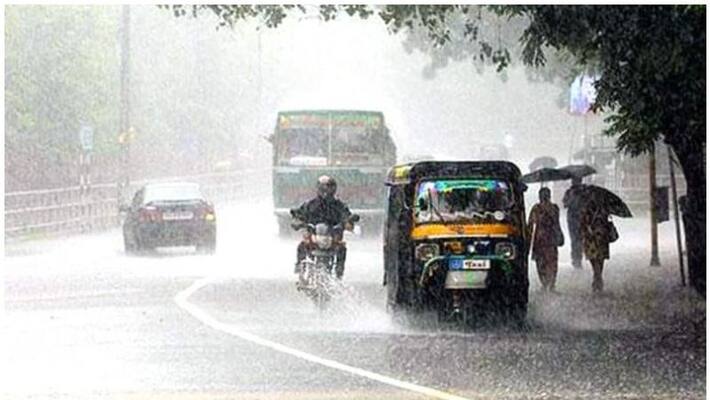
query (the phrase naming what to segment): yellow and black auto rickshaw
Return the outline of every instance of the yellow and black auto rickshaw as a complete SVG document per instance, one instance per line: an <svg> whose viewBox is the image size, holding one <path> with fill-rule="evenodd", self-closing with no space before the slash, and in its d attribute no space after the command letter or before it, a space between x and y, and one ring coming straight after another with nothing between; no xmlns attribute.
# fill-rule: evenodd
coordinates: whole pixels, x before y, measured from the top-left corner
<svg viewBox="0 0 710 400"><path fill-rule="evenodd" d="M425 161L396 166L390 169L386 182L389 188L387 212L384 231L384 283L387 288L388 309L398 312L436 311L442 319L454 318L472 322L479 316L492 315L503 315L520 322L525 321L528 298L528 280L524 198L525 184L520 181L520 171L513 163L501 161Z"/></svg>

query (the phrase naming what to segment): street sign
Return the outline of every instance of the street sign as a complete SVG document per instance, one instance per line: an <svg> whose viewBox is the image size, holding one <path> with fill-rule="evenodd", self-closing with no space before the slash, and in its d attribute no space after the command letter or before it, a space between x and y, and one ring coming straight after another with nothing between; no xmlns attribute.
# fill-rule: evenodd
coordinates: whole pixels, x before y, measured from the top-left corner
<svg viewBox="0 0 710 400"><path fill-rule="evenodd" d="M79 139L82 150L87 152L93 150L93 144L94 132L91 126L84 125L80 128L79 133Z"/></svg>

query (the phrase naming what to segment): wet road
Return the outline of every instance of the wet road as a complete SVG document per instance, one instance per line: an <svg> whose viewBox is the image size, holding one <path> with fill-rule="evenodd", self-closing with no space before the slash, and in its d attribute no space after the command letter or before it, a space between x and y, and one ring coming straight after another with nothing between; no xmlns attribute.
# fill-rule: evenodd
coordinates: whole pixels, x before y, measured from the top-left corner
<svg viewBox="0 0 710 400"><path fill-rule="evenodd" d="M542 295L531 267L530 331L520 332L506 326L484 327L474 331L436 324L432 317L404 326L393 323L385 311L381 274L381 245L377 239L351 238L346 280L347 295L328 312L320 313L295 290L291 272L296 240L278 240L267 201L255 206L218 208L219 230L216 256L193 255L190 249L161 250L138 258L123 255L120 232L7 245L3 266L4 292L1 398L298 398L396 398L622 398L655 399L705 398L706 383L705 331L692 325L705 315L705 304L688 290L679 289L671 226L661 226L663 268L649 268L644 220L617 223L625 244L615 243L606 276L608 293L600 298L591 297L591 270L571 270L566 249L562 249L558 296Z"/></svg>

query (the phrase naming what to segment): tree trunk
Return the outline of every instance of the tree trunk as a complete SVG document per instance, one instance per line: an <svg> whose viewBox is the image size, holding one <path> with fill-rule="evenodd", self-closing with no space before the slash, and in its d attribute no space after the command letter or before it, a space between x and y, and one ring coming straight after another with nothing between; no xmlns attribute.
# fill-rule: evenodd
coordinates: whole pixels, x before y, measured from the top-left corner
<svg viewBox="0 0 710 400"><path fill-rule="evenodd" d="M686 204L682 213L688 261L688 277L690 283L704 299L706 295L706 185L704 147L693 149L683 149L673 146L675 152L683 170L687 185Z"/></svg>

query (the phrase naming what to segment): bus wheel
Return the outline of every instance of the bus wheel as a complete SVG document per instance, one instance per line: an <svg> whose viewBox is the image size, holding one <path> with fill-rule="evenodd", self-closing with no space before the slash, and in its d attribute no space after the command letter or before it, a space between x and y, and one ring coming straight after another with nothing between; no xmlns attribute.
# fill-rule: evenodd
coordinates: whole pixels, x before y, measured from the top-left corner
<svg viewBox="0 0 710 400"><path fill-rule="evenodd" d="M294 231L292 227L291 226L290 222L287 218L283 218L279 217L278 220L278 233L280 237L287 237L292 235Z"/></svg>

